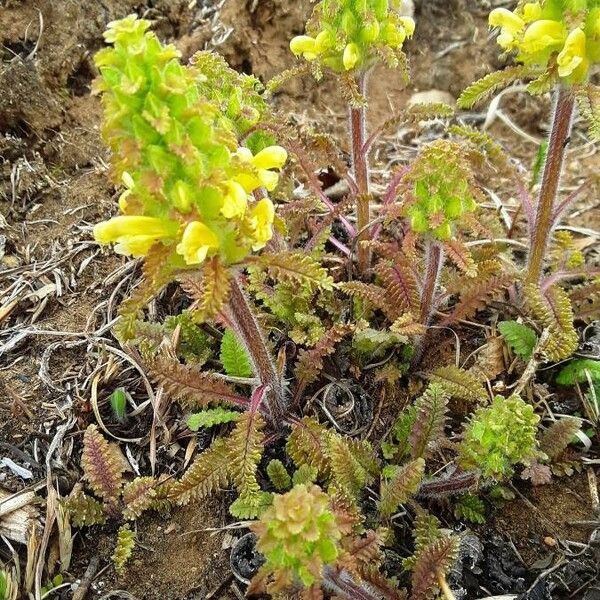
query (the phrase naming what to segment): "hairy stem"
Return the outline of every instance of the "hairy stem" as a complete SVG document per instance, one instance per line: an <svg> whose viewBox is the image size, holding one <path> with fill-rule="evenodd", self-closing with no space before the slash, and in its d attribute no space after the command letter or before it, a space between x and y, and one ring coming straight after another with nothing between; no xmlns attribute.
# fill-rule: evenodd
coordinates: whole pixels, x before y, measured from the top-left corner
<svg viewBox="0 0 600 600"><path fill-rule="evenodd" d="M435 293L438 286L441 269L443 262L444 255L442 246L438 243L434 241L429 241L427 246L426 255L426 271L421 296L421 309L420 320L423 325L428 326L430 322L433 309L433 305Z"/></svg>
<svg viewBox="0 0 600 600"><path fill-rule="evenodd" d="M554 225L554 212L566 150L570 135L575 102L574 96L569 89L561 87L558 91L552 126L542 180L533 227L530 253L528 263L526 279L527 283L539 283L543 269L544 260L550 235Z"/></svg>
<svg viewBox="0 0 600 600"><path fill-rule="evenodd" d="M437 242L433 240L428 240L426 250L426 270L422 288L420 301L421 305L420 318L420 322L426 327L430 324L432 315L434 310L434 300L444 259L444 254L442 246ZM419 364L423 356L427 335L427 331L415 342L415 352L412 361L413 368Z"/></svg>
<svg viewBox="0 0 600 600"><path fill-rule="evenodd" d="M227 319L247 350L260 384L268 388L265 396L272 423L276 430L280 430L283 425L285 410L285 397L282 379L277 373L274 362L268 349L264 335L241 286L237 273L232 279L228 305L224 311Z"/></svg>
<svg viewBox="0 0 600 600"><path fill-rule="evenodd" d="M370 249L363 246L360 241L372 239L368 227L370 220L370 197L369 174L367 160L367 154L364 149L366 136L366 110L364 106L356 107L350 106L350 126L352 153L352 164L354 177L357 187L357 229L360 233L358 241L358 263L360 272L365 273L370 265ZM360 94L366 97L366 75L364 72L356 79Z"/></svg>

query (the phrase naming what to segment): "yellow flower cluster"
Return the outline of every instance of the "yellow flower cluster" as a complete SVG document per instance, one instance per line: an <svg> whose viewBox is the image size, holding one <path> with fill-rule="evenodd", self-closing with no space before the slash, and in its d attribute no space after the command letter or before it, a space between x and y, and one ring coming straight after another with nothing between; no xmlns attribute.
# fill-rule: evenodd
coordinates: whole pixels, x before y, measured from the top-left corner
<svg viewBox="0 0 600 600"><path fill-rule="evenodd" d="M506 51L515 51L519 62L523 64L555 69L558 77L569 83L579 83L587 81L591 64L600 62L600 3L596 0L583 0L575 2L564 0L545 0L547 1L521 3L513 12L503 8L494 9L489 16L489 26L501 28L497 41Z"/></svg>
<svg viewBox="0 0 600 600"><path fill-rule="evenodd" d="M317 61L336 71L348 71L369 66L378 52L388 56L388 62L394 63L394 53L400 50L405 40L414 34L415 24L412 18L398 14L398 0L321 0L315 8L312 19L307 26L307 35L295 36L290 43L290 49L297 56L301 56L308 61Z"/></svg>
<svg viewBox="0 0 600 600"><path fill-rule="evenodd" d="M95 57L101 74L95 89L101 92L105 115L104 134L112 149L115 171L126 187L119 200L121 215L95 226L94 237L102 244L116 243L115 252L135 256L145 256L158 243L174 265L200 265L207 257L218 255L227 265L242 261L251 251L261 249L271 238L275 210L268 196L255 201L253 192L262 187L271 192L278 184L279 174L287 159L286 150L279 146L268 146L255 153L248 148L239 146L233 120L221 118L220 104L206 96L206 77L199 77L193 66L184 68L178 61L177 51L172 46L162 46L154 34L146 31L150 23L132 16L110 24L105 39L114 45L101 51Z"/></svg>

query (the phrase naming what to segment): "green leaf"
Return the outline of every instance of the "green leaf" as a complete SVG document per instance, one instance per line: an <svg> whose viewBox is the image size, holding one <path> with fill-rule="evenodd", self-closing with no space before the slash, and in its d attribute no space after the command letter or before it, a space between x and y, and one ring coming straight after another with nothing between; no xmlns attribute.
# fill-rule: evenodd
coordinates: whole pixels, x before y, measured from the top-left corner
<svg viewBox="0 0 600 600"><path fill-rule="evenodd" d="M239 420L240 412L225 409L218 407L213 409L209 409L190 415L186 421L188 427L193 431L197 431L201 428L205 428L212 427L216 425Z"/></svg>
<svg viewBox="0 0 600 600"><path fill-rule="evenodd" d="M533 74L531 67L523 66L520 65L507 68L501 71L496 71L485 76L465 89L457 101L459 108L468 109L472 108L477 103L488 97L500 89L504 88L518 80L531 78Z"/></svg>
<svg viewBox="0 0 600 600"><path fill-rule="evenodd" d="M121 388L117 388L119 389L114 390L110 397L110 402L113 413L116 419L120 422L124 421L126 417L126 413L127 403L125 391Z"/></svg>
<svg viewBox="0 0 600 600"><path fill-rule="evenodd" d="M230 505L229 510L230 514L236 518L241 519L254 519L261 516L272 504L273 494L260 491L260 492L246 496L240 496Z"/></svg>
<svg viewBox="0 0 600 600"><path fill-rule="evenodd" d="M227 375L234 377L242 377L246 378L254 376L250 360L244 347L231 329L226 330L221 342L220 355L220 360L224 368Z"/></svg>
<svg viewBox="0 0 600 600"><path fill-rule="evenodd" d="M526 361L530 359L536 346L538 341L538 337L535 331L531 328L515 321L503 321L498 323L498 329L513 352L520 358Z"/></svg>
<svg viewBox="0 0 600 600"><path fill-rule="evenodd" d="M576 383L585 383L588 381L586 373L589 373L591 380L600 382L600 361L591 359L576 359L571 361L565 366L560 371L556 378L556 382L562 385L573 385Z"/></svg>

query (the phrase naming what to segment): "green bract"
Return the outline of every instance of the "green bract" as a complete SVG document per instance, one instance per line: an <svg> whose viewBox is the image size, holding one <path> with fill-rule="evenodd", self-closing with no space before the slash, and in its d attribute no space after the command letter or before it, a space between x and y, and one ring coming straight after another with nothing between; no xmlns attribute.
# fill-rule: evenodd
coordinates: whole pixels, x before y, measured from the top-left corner
<svg viewBox="0 0 600 600"><path fill-rule="evenodd" d="M321 579L323 565L334 563L339 553L338 541L342 538L333 513L329 508L329 497L316 485L308 486L300 484L286 494L274 496L272 505L252 528L258 536L257 548L265 557L267 561L265 568L278 574L278 580L286 579L289 585L299 582L308 587Z"/></svg>
<svg viewBox="0 0 600 600"><path fill-rule="evenodd" d="M405 212L409 219L412 230L421 234L427 234L441 241L447 241L454 236L456 228L468 213L473 213L477 209L476 188L474 177L461 145L443 140L438 140L424 147L409 172L403 180L402 185L407 195L407 203Z"/></svg>
<svg viewBox="0 0 600 600"><path fill-rule="evenodd" d="M355 69L363 69L371 65L378 55L383 56L388 64L395 66L398 62L398 55L406 38L411 37L415 27L413 19L400 14L399 9L401 4L400 0L323 0L316 5L311 19L306 26L306 35L298 36L292 39L290 47L295 55L302 56L309 61L317 61L321 64L336 71L349 71Z"/></svg>
<svg viewBox="0 0 600 600"><path fill-rule="evenodd" d="M539 416L534 413L533 407L517 396L512 396L506 399L498 395L490 406L480 408L475 412L466 428L459 450L459 464L466 469L479 469L484 477L502 480L512 475L514 466L518 464L526 464L536 456L536 433Z"/></svg>
<svg viewBox="0 0 600 600"><path fill-rule="evenodd" d="M208 256L218 256L227 264L239 262L253 250L259 250L271 238L274 207L267 196L255 203L251 193L258 188L274 189L278 179L277 169L281 168L287 159L286 150L277 146L267 147L254 155L250 149L238 146L238 135L258 120L262 106L253 81L244 82L246 93L230 94L236 79L217 59L211 60L200 54L196 66L183 67L178 60L178 51L171 45L163 46L149 28L149 22L132 15L109 25L105 38L112 46L97 53L96 62L101 74L94 89L102 94L105 117L103 133L113 152L114 173L128 187L119 200L122 215L95 226L95 238L102 243L117 242L116 252L138 256L147 255L154 246L165 253L171 262L180 266L202 263Z"/></svg>

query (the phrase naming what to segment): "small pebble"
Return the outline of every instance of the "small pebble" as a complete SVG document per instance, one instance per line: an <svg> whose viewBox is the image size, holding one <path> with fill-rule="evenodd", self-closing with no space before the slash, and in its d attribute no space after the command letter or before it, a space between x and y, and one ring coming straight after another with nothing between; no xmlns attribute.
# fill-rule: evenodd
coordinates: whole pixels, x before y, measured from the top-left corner
<svg viewBox="0 0 600 600"><path fill-rule="evenodd" d="M547 546L551 547L555 547L557 545L557 541L552 537L548 536L544 538L544 542Z"/></svg>

